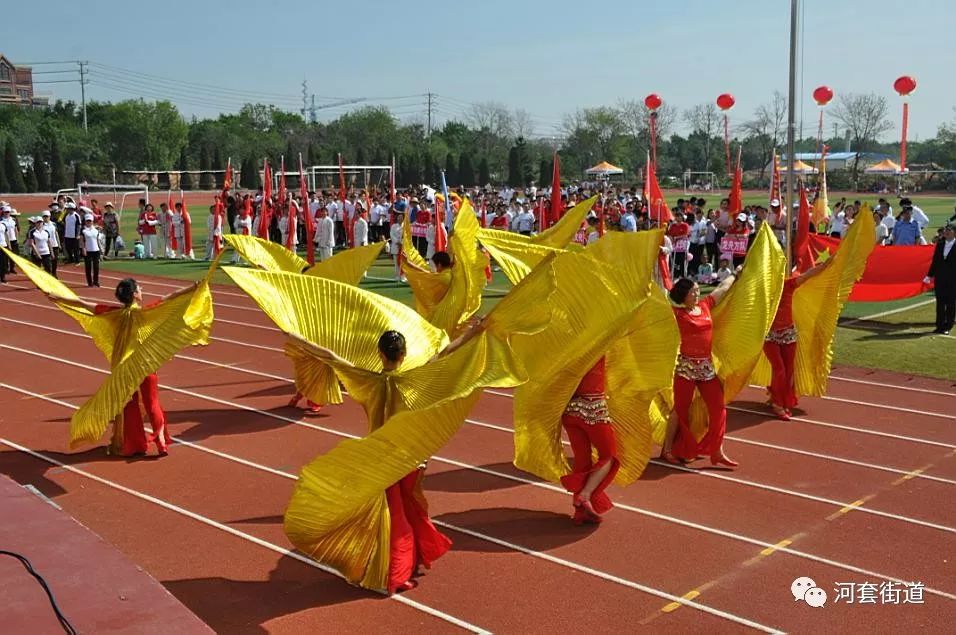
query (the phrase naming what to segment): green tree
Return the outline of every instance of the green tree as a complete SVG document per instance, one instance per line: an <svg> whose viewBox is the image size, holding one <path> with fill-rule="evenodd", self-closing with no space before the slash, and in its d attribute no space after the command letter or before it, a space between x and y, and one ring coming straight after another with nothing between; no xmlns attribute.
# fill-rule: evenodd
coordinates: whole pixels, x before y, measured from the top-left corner
<svg viewBox="0 0 956 635"><path fill-rule="evenodd" d="M14 143L12 138L8 137L6 141L3 161L6 178L8 182L8 191L12 193L22 193L26 192L26 187L21 169L20 169L18 157Z"/></svg>
<svg viewBox="0 0 956 635"><path fill-rule="evenodd" d="M179 186L181 190L192 190L192 175L187 172L189 170L188 163L186 146L183 146L180 151L179 159L177 164L177 168L180 172L180 181Z"/></svg>
<svg viewBox="0 0 956 635"><path fill-rule="evenodd" d="M363 147L359 147L356 153L356 165L366 165L366 159L364 149Z"/></svg>
<svg viewBox="0 0 956 635"><path fill-rule="evenodd" d="M313 143L309 143L308 147L306 161L307 161L306 168L314 165L319 165L321 161L318 147Z"/></svg>
<svg viewBox="0 0 956 635"><path fill-rule="evenodd" d="M51 140L50 151L51 177L51 190L56 191L67 188L68 180L66 169L60 150L59 142L57 136L53 135Z"/></svg>
<svg viewBox="0 0 956 635"><path fill-rule="evenodd" d="M5 162L0 162L0 193L9 192L11 191L9 179L8 179L6 174L7 172Z"/></svg>
<svg viewBox="0 0 956 635"><path fill-rule="evenodd" d="M482 157L482 158L479 164L479 181L478 185L483 186L490 184L491 180L489 164L487 157Z"/></svg>
<svg viewBox="0 0 956 635"><path fill-rule="evenodd" d="M450 152L446 154L445 161L445 175L446 181L449 187L456 186L461 184L459 176L457 172L457 166L453 155Z"/></svg>
<svg viewBox="0 0 956 635"><path fill-rule="evenodd" d="M33 168L36 181L36 191L42 192L46 192L50 191L50 178L48 168L43 156L42 147L38 144L35 148L33 158Z"/></svg>
<svg viewBox="0 0 956 635"><path fill-rule="evenodd" d="M82 162L78 161L74 164L73 181L73 186L76 187L80 184L87 180L86 171Z"/></svg>
<svg viewBox="0 0 956 635"><path fill-rule="evenodd" d="M213 149L212 170L217 171L213 175L214 188L218 189L222 188L224 180L224 173L222 172L225 168L220 149L217 144Z"/></svg>
<svg viewBox="0 0 956 635"><path fill-rule="evenodd" d="M246 189L254 189L258 187L259 177L255 159L251 157L248 157L241 163L240 186Z"/></svg>
<svg viewBox="0 0 956 635"><path fill-rule="evenodd" d="M27 192L37 192L38 188L37 177L32 164L26 170L24 179Z"/></svg>
<svg viewBox="0 0 956 635"><path fill-rule="evenodd" d="M475 184L475 173L470 156L466 151L459 155L458 172L458 180L460 185L467 187L473 187Z"/></svg>
<svg viewBox="0 0 956 635"><path fill-rule="evenodd" d="M199 179L199 190L211 190L216 188L216 182L213 176L209 171L211 168L209 154L205 145L200 148L200 153L199 170L201 171Z"/></svg>
<svg viewBox="0 0 956 635"><path fill-rule="evenodd" d="M553 179L553 162L542 159L539 162L539 168L538 185L541 187L545 187L550 185Z"/></svg>

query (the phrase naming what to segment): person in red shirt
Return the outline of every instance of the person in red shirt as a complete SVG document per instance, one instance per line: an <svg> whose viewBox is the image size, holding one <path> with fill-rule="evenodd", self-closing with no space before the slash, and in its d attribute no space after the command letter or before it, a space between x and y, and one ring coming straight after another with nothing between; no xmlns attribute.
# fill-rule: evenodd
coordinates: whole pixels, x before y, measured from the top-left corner
<svg viewBox="0 0 956 635"><path fill-rule="evenodd" d="M602 521L601 515L614 507L605 490L613 480L619 468L615 433L611 424L606 398L605 359L603 356L582 378L562 416L562 424L567 434L573 453L572 472L560 479L564 487L573 494L574 524L596 524ZM595 449L598 456L596 464L592 459Z"/></svg>
<svg viewBox="0 0 956 635"><path fill-rule="evenodd" d="M708 297L701 301L699 285L690 278L681 278L675 282L669 293L681 338L681 344L674 379L674 409L678 420L669 422L661 457L669 463L676 464L680 461L692 461L700 455L708 455L713 465L724 465L732 468L739 465L727 457L723 450L723 441L726 425L726 411L723 395L723 387L717 376L712 357L713 324L711 312L736 280L733 275L725 279ZM699 391L708 411L708 428L704 437L697 442L690 425L690 410L695 390Z"/></svg>
<svg viewBox="0 0 956 635"><path fill-rule="evenodd" d="M669 226L666 233L671 239L673 247L673 265L671 271L673 276L682 276L686 275L687 263L687 254L689 250L690 223L694 222L694 218L692 214L686 218L680 213L676 216L677 220Z"/></svg>
<svg viewBox="0 0 956 635"><path fill-rule="evenodd" d="M159 219L152 204L147 204L139 216L137 230L140 234L144 247L146 258L155 258L155 241Z"/></svg>
<svg viewBox="0 0 956 635"><path fill-rule="evenodd" d="M769 404L779 419L789 421L792 414L792 410L798 403L794 378L794 368L797 349L798 334L793 317L793 299L795 291L810 278L822 272L833 261L832 259L799 275L791 275L785 282L775 317L764 343L764 352L770 364L772 373L771 385L766 387L769 395Z"/></svg>

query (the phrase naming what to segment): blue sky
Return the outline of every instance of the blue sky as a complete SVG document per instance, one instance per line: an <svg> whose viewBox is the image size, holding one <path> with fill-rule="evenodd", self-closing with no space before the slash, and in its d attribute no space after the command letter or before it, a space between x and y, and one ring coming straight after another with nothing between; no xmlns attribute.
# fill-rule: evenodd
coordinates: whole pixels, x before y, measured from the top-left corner
<svg viewBox="0 0 956 635"><path fill-rule="evenodd" d="M490 0L468 3L435 0L315 2L244 0L145 3L99 0L95 3L49 0L41 5L13 1L3 11L5 27L0 51L15 63L84 59L93 62L87 96L96 100L167 96L186 115L211 116L257 98L291 110L301 108L301 82L305 78L320 105L329 97L364 97L389 106L403 119L425 115L425 92L437 93L436 119L460 118L472 102L497 101L533 114L535 136L550 136L565 114L580 107L610 105L656 92L678 109L713 100L722 92L732 92L738 100L730 121L740 124L777 89L786 92L790 3L785 0L687 1L653 2L607 0L597 3L563 0L532 2ZM920 87L911 99L911 139L935 135L938 123L954 120L951 29L956 22L956 2L929 0L888 1L804 0L803 107L805 135L813 134L818 111L810 96L814 87L826 83L837 92L875 92L888 97L894 128L886 137L898 136L901 105L891 83L901 74L915 75ZM79 98L79 85L61 82L36 87L60 98ZM320 119L328 119L355 105L319 110ZM35 79L68 79L76 73L37 75ZM37 65L35 71L69 68Z"/></svg>

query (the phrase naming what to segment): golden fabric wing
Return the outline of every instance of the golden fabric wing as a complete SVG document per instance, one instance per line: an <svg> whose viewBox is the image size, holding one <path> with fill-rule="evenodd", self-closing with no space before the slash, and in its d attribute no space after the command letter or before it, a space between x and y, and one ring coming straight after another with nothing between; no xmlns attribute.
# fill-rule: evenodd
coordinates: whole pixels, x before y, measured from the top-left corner
<svg viewBox="0 0 956 635"><path fill-rule="evenodd" d="M411 265L423 271L428 271L429 267L428 263L415 246L412 240L411 225L408 213L403 217L402 228L402 258Z"/></svg>
<svg viewBox="0 0 956 635"><path fill-rule="evenodd" d="M722 384L725 403L730 403L747 383L762 354L764 340L775 316L782 291L786 263L784 254L768 225L763 223L747 255L742 274L713 310L713 344L712 353L717 374ZM690 414L692 431L699 440L706 433L708 416L700 394L696 392Z"/></svg>
<svg viewBox="0 0 956 635"><path fill-rule="evenodd" d="M87 334L91 336L96 346L104 355L108 361L112 359L114 344L122 318L119 312L114 311L97 315L84 306L71 304L66 302L54 301L61 310L75 320ZM70 300L81 300L70 288L28 260L19 256L8 250L4 249L7 255L15 264L42 292Z"/></svg>
<svg viewBox="0 0 956 635"><path fill-rule="evenodd" d="M650 458L655 431L666 428L667 419L666 415L673 403L673 379L680 342L680 334L669 302L659 288L655 288L625 328L626 334L609 347L606 360L608 405L618 444L620 468L614 481L623 486L634 482L643 472Z"/></svg>
<svg viewBox="0 0 956 635"><path fill-rule="evenodd" d="M563 249L567 247L575 237L586 217L599 197L596 195L579 203L561 217L558 222L547 230L531 238L532 242L537 245Z"/></svg>
<svg viewBox="0 0 956 635"><path fill-rule="evenodd" d="M491 256L498 264L505 275L514 285L526 276L548 256L552 254L562 253L560 249L547 246L534 244L525 237L519 234L511 234L498 230L481 229L478 233L478 239L483 247L488 250ZM515 240L515 236L525 240Z"/></svg>
<svg viewBox="0 0 956 635"><path fill-rule="evenodd" d="M447 401L426 410L400 412L389 417L386 423L365 438L343 441L329 452L318 457L303 469L285 515L284 529L291 542L304 553L339 570L348 581L370 589L384 591L388 586L390 518L384 492L440 449L457 432L480 393L476 392L464 398Z"/></svg>
<svg viewBox="0 0 956 635"><path fill-rule="evenodd" d="M377 347L378 338L388 329L402 332L407 341L406 365L414 367L425 363L448 343L445 333L429 324L406 305L356 287L317 277L275 272L266 272L234 267L223 267L223 271L259 305L281 331L297 335L319 346L327 348L356 366L374 371L382 369Z"/></svg>
<svg viewBox="0 0 956 635"><path fill-rule="evenodd" d="M294 273L301 273L310 267L308 262L280 244L251 235L231 234L223 234L224 240L244 259L256 267L269 271L278 271Z"/></svg>
<svg viewBox="0 0 956 635"><path fill-rule="evenodd" d="M317 263L303 272L305 275L322 277L347 284L358 285L361 281L364 275L376 260L380 254L385 244L384 241L341 251L331 258Z"/></svg>
<svg viewBox="0 0 956 635"><path fill-rule="evenodd" d="M422 316L429 321L441 301L447 294L452 282L452 271L433 272L429 270L423 270L411 265L405 265L402 270L413 293L415 301L415 310Z"/></svg>
<svg viewBox="0 0 956 635"><path fill-rule="evenodd" d="M296 391L307 399L318 404L339 404L343 403L342 393L335 373L331 367L306 351L293 340L288 340L284 348L285 355L293 362Z"/></svg>
<svg viewBox="0 0 956 635"><path fill-rule="evenodd" d="M122 410L145 378L156 371L186 346L206 344L213 320L212 302L207 280L203 280L192 293L181 295L145 309L134 307L115 311L122 319L111 363L111 374L92 397L75 412L71 420L71 448L83 442L95 442L101 437L107 426Z"/></svg>
<svg viewBox="0 0 956 635"><path fill-rule="evenodd" d="M798 395L821 396L825 394L832 361L833 341L839 317L856 281L863 275L867 259L874 247L875 223L868 205L863 205L843 239L838 250L823 271L809 277L798 286L793 299L793 316L798 335L795 364L795 388ZM766 356L762 356L760 363L751 378L752 382L762 385L770 385L771 371Z"/></svg>

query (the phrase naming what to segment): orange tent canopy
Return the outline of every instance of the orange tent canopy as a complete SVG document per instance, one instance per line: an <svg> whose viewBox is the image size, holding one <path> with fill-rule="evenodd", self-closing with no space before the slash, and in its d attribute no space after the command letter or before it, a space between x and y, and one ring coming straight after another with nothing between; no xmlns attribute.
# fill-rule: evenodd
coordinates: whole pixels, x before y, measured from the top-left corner
<svg viewBox="0 0 956 635"><path fill-rule="evenodd" d="M899 165L889 159L884 159L884 160L864 170L864 173L871 174L899 174L901 170Z"/></svg>
<svg viewBox="0 0 956 635"><path fill-rule="evenodd" d="M585 173L589 175L597 175L601 174L605 175L618 174L623 174L624 170L605 161L603 161L586 170Z"/></svg>

